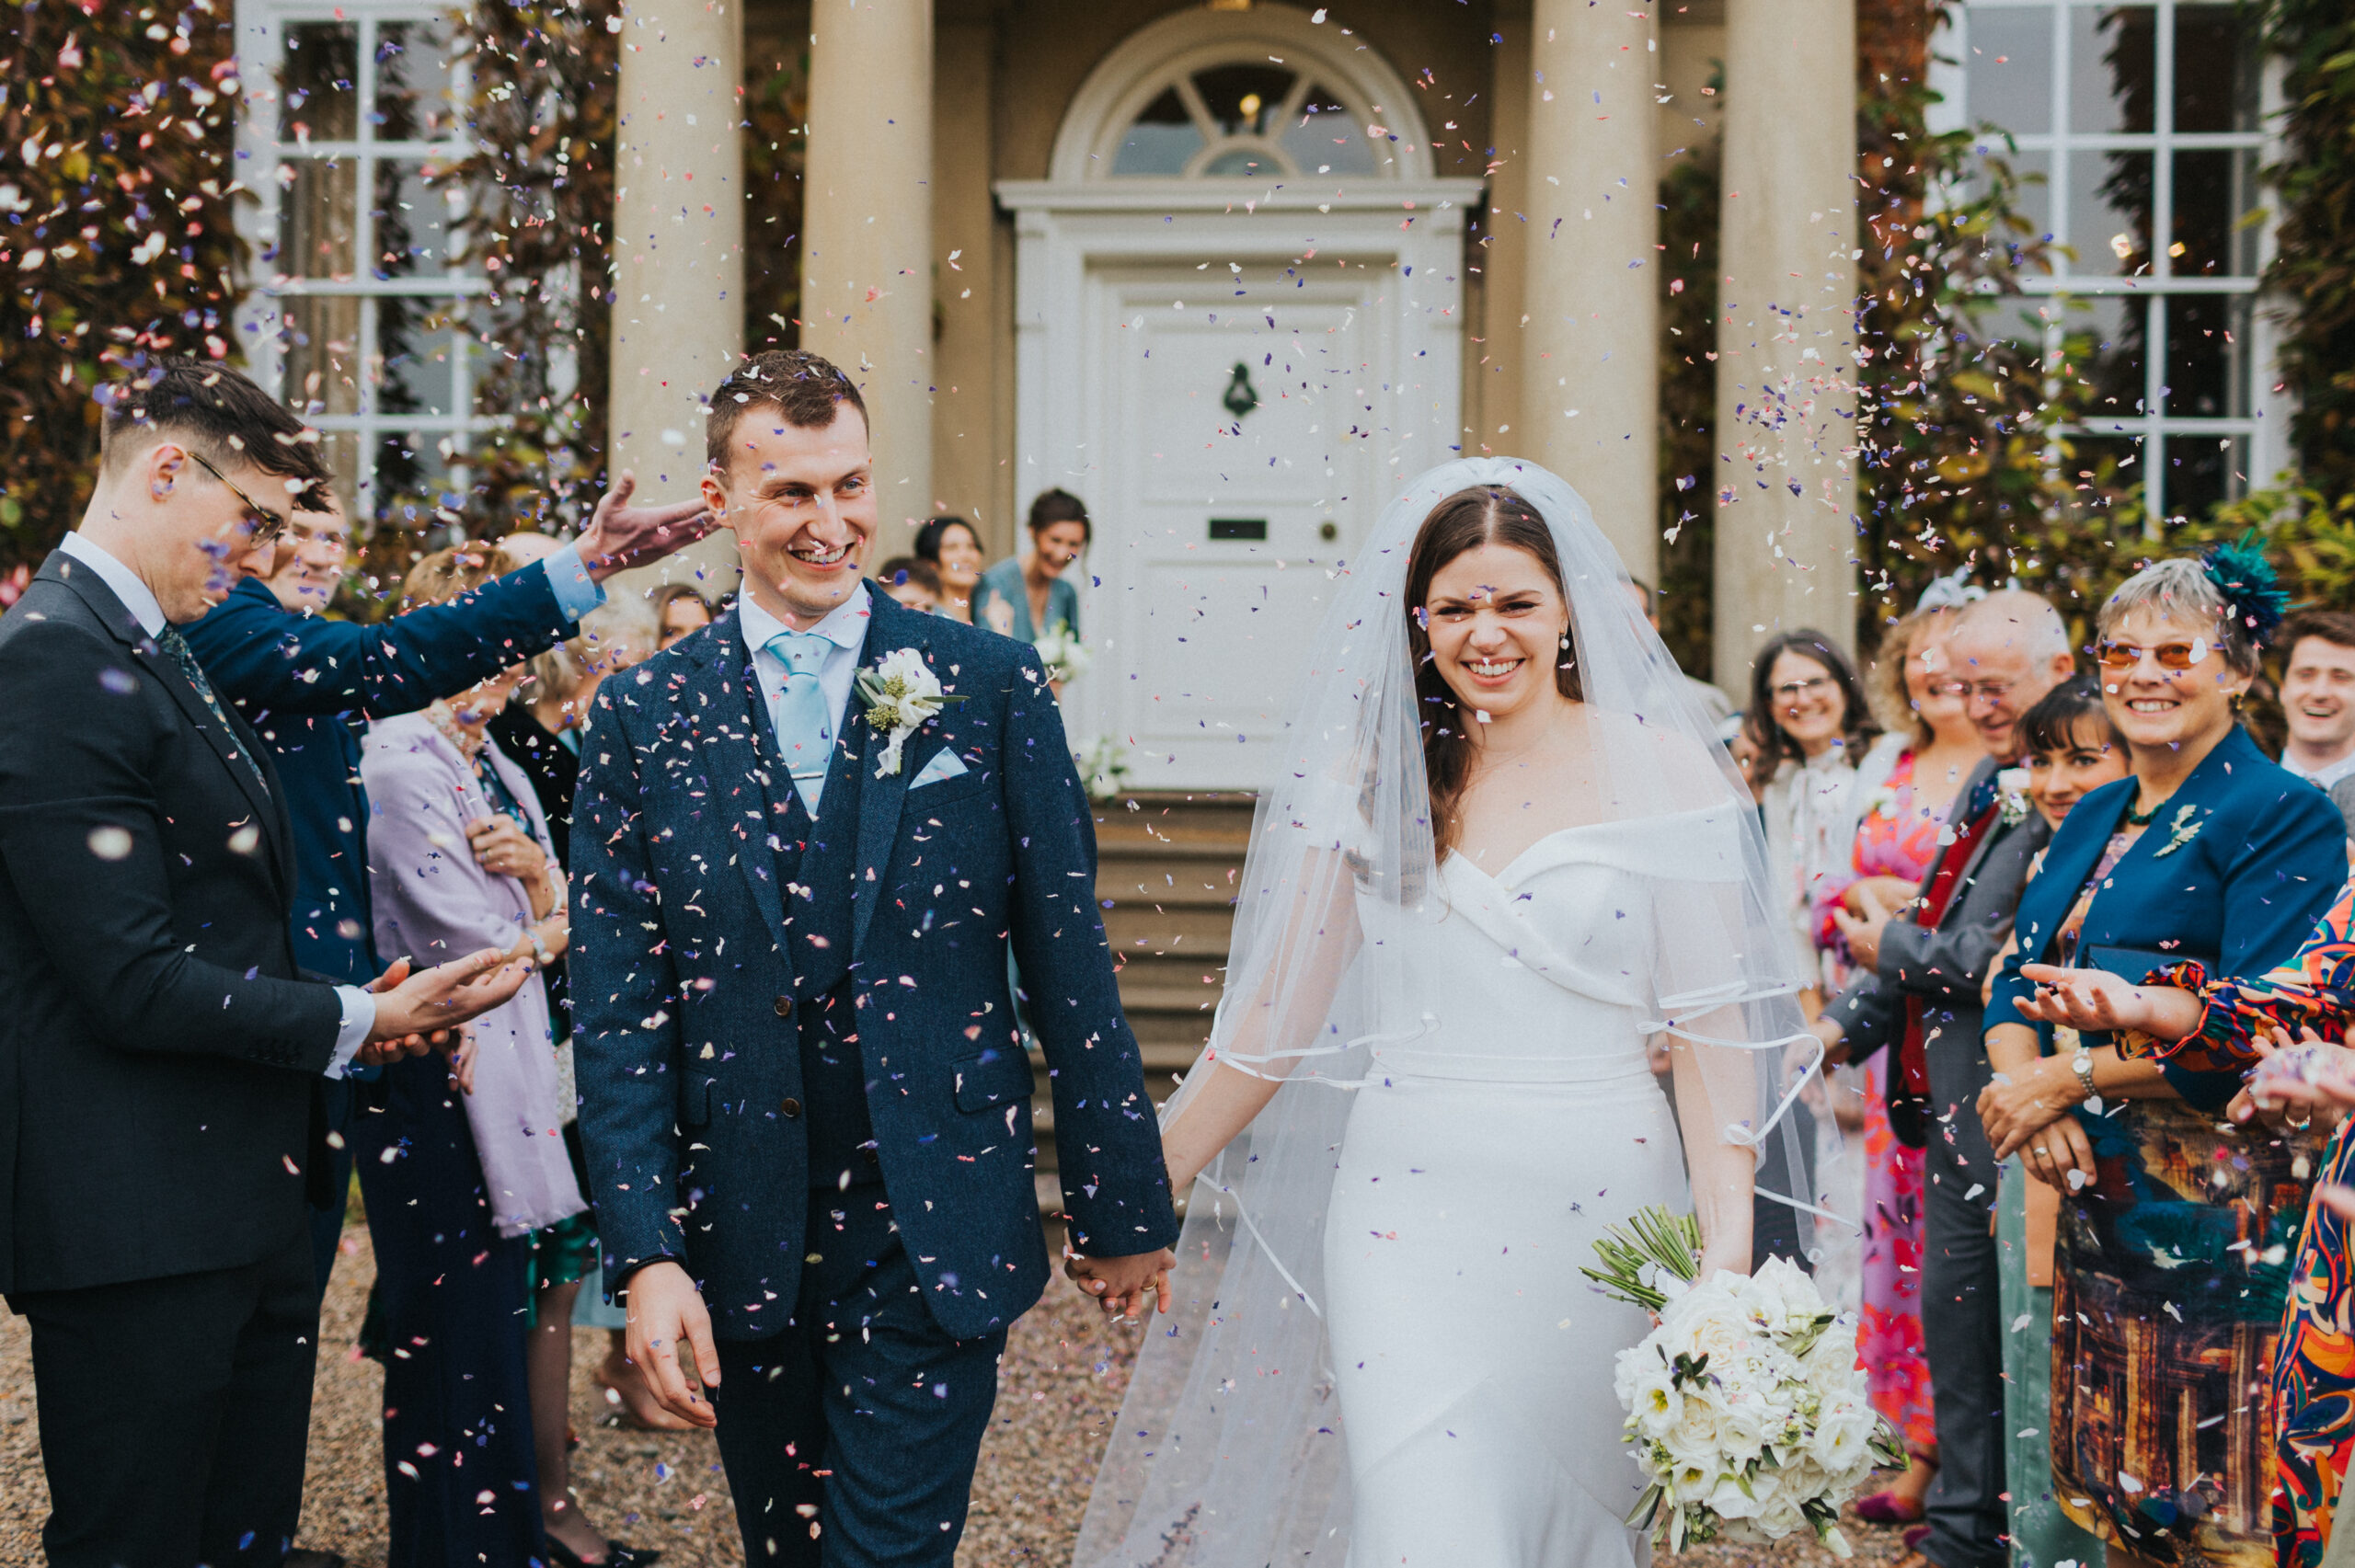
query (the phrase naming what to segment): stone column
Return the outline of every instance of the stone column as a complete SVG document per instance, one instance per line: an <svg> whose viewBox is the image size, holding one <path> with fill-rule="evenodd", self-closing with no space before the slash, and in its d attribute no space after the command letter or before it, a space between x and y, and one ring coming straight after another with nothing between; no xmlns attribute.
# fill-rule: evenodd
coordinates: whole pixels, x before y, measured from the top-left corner
<svg viewBox="0 0 2355 1568"><path fill-rule="evenodd" d="M615 292L610 397L611 471L633 470L647 499L685 498L704 472L704 399L739 361L741 349L745 191L741 135L741 16L736 0L629 0L623 11L619 70L613 285ZM696 580L711 594L732 590L738 567L732 535L722 533L664 562L616 578L644 589L664 580Z"/></svg>
<svg viewBox="0 0 2355 1568"><path fill-rule="evenodd" d="M934 257L933 123L934 18L930 0L815 0L804 200L801 344L838 363L860 386L870 414L882 525L888 530L932 512Z"/></svg>
<svg viewBox="0 0 2355 1568"><path fill-rule="evenodd" d="M1501 449L1524 452L1564 475L1582 495L1631 574L1657 582L1658 257L1657 47L1648 9L1576 0L1535 0L1530 24L1526 155L1525 315L1517 352L1522 362L1520 416L1526 437Z"/></svg>
<svg viewBox="0 0 2355 1568"><path fill-rule="evenodd" d="M1809 625L1850 647L1855 627L1855 341L1853 318L1857 237L1854 0L1727 0L1720 303L1717 372L1715 562L1715 658L1717 681L1728 691L1746 690L1751 655L1767 635Z"/></svg>

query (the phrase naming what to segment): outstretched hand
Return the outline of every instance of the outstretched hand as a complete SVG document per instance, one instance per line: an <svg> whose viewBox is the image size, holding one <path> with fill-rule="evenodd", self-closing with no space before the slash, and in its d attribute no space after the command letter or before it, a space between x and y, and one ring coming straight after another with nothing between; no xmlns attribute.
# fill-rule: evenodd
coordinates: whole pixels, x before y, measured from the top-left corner
<svg viewBox="0 0 2355 1568"><path fill-rule="evenodd" d="M1115 1316L1133 1321L1145 1313L1144 1299L1148 1292L1154 1295L1159 1313L1170 1311L1170 1273L1174 1265L1174 1251L1166 1247L1149 1253L1112 1257L1087 1256L1074 1251L1065 1243L1064 1271L1081 1289L1097 1300L1108 1318Z"/></svg>
<svg viewBox="0 0 2355 1568"><path fill-rule="evenodd" d="M458 1026L511 999L533 972L529 963L508 963L503 950L490 948L412 974L407 958L396 961L368 988L377 998L376 1014L368 1043L381 1048L356 1059L373 1062L422 1054L430 1047L450 1047Z"/></svg>
<svg viewBox="0 0 2355 1568"><path fill-rule="evenodd" d="M2198 1028L2203 1007L2192 993L2169 986L2138 986L2111 972L2029 963L2022 966L2021 976L2037 986L2035 992L2015 1003L2021 1016L2091 1032L2137 1032L2166 1039L2177 1039Z"/></svg>
<svg viewBox="0 0 2355 1568"><path fill-rule="evenodd" d="M650 563L710 533L717 521L698 498L652 506L629 506L637 484L633 472L625 470L595 508L590 525L579 538L578 548L591 578L601 582L618 571Z"/></svg>

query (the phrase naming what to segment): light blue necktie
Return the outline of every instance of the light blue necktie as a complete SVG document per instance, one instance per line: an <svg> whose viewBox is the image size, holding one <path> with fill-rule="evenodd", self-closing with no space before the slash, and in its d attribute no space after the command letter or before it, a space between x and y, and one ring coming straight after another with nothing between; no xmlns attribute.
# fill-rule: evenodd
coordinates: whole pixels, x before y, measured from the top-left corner
<svg viewBox="0 0 2355 1568"><path fill-rule="evenodd" d="M787 629L770 639L764 647L789 670L784 692L773 715L776 741L807 809L815 814L832 758L828 707L819 675L834 645L819 635Z"/></svg>

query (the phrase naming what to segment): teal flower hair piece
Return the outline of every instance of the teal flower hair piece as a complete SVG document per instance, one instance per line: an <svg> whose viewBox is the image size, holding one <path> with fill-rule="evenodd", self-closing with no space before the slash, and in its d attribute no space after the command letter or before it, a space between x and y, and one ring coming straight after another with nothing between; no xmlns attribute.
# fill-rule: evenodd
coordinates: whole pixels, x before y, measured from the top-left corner
<svg viewBox="0 0 2355 1568"><path fill-rule="evenodd" d="M2228 601L2228 615L2242 622L2257 648L2269 647L2289 609L2289 597L2259 544L2257 532L2252 528L2239 541L2211 546L2201 556L2204 572Z"/></svg>

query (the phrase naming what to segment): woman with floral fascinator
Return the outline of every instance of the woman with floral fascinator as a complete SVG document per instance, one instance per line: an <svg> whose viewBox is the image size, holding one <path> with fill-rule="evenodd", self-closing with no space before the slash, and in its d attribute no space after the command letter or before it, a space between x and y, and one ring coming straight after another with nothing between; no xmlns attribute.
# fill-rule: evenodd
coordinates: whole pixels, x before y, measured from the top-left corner
<svg viewBox="0 0 2355 1568"><path fill-rule="evenodd" d="M1169 1311L1141 1357L1076 1549L1079 1565L1459 1562L1492 1568L1642 1568L1651 1552L1626 1518L1643 1483L1624 1447L1614 1357L1645 1334L1646 1314L1592 1292L1580 1274L1603 1231L1652 1204L1698 1211L1705 1270L1751 1270L1753 1193L1811 1207L1808 1191L1772 1191L1775 1172L1799 1172L1783 1048L1805 1036L1754 811L1682 675L1635 607L1623 569L1576 494L1541 468L1497 459L1450 464L1416 480L1339 575L1255 818L1226 987L1209 1045L1162 1116L1169 1175L1190 1204ZM1668 1036L1674 1104L1647 1064L1651 1036Z"/></svg>
<svg viewBox="0 0 2355 1568"><path fill-rule="evenodd" d="M2262 1387L2273 1354L2319 1141L2313 1133L2220 1116L2241 1090L2241 1063L2219 1045L2230 1029L2216 1008L2211 1036L2191 994L2210 976L2260 976L2292 957L2346 880L2345 828L2326 796L2266 760L2235 718L2282 609L2282 595L2260 553L2246 544L2156 563L2124 583L2098 615L2097 647L2106 712L2128 743L2132 774L2085 795L2061 824L2017 910L2017 948L1993 986L1985 1046L1996 1075L1979 1108L1998 1159L2021 1152L2028 1173L2063 1194L2054 1277L2051 1398L2052 1497L2074 1522L2106 1538L2111 1560L2269 1564L2285 1524L2268 1496L2275 1475Z"/></svg>

